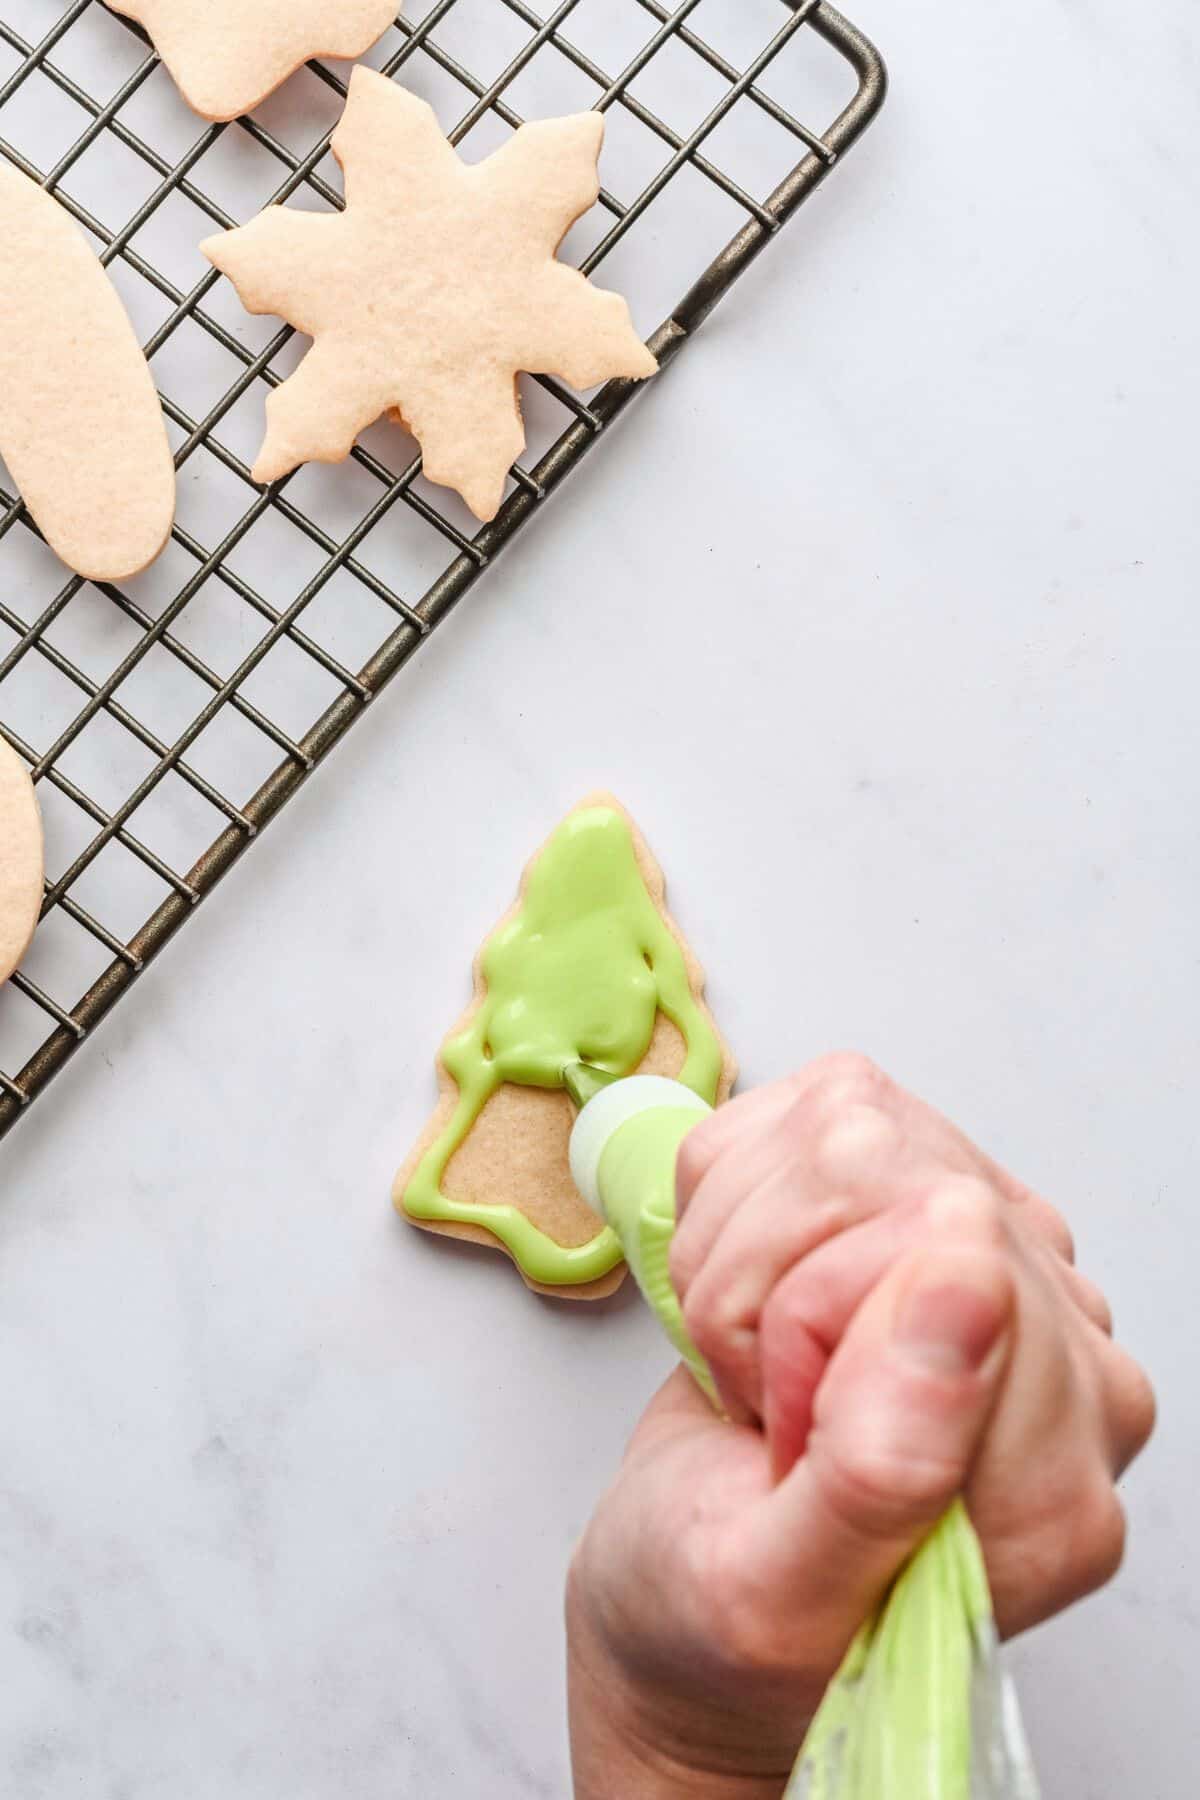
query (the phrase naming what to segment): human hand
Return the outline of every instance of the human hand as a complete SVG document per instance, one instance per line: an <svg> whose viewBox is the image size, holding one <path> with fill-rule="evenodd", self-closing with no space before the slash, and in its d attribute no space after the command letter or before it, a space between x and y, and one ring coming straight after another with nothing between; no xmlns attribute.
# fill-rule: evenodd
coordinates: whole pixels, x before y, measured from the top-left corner
<svg viewBox="0 0 1200 1800"><path fill-rule="evenodd" d="M853 1634L952 1498L963 1492L983 1547L1001 1632L1019 1631L1101 1585L1120 1563L1125 1523L1113 1484L1151 1432L1154 1402L1144 1374L1113 1342L1107 1303L1074 1267L1070 1235L1058 1212L991 1162L950 1124L859 1057L838 1056L732 1103L697 1128L681 1149L672 1272L689 1330L712 1368L731 1422L719 1419L682 1369L672 1376L641 1419L616 1482L591 1521L572 1567L568 1596L573 1742L578 1800L694 1795L756 1800L779 1796L805 1729Z"/></svg>

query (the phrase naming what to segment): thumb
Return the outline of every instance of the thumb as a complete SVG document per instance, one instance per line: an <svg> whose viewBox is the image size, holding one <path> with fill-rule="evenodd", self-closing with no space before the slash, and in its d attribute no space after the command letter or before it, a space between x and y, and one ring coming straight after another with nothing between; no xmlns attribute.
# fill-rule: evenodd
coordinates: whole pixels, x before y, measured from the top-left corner
<svg viewBox="0 0 1200 1800"><path fill-rule="evenodd" d="M900 1261L859 1307L820 1380L804 1454L777 1488L761 1502L754 1536L759 1572L812 1626L824 1619L827 1653L835 1659L911 1553L964 1486L1003 1381L1014 1335L1016 1298L1010 1266L998 1248L959 1247L915 1252ZM785 1305L763 1314L764 1381L770 1394L772 1366L787 1361L789 1328Z"/></svg>

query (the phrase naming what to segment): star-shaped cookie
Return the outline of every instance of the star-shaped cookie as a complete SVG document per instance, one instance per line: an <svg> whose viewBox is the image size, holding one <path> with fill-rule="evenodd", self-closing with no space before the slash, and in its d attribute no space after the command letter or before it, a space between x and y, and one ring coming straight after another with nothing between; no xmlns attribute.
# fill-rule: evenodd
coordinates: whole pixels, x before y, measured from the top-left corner
<svg viewBox="0 0 1200 1800"><path fill-rule="evenodd" d="M141 23L187 102L204 117L220 122L248 113L307 60L321 56L354 60L376 42L399 13L401 0L109 0L114 10Z"/></svg>
<svg viewBox="0 0 1200 1800"><path fill-rule="evenodd" d="M260 482L275 480L307 460L341 461L361 431L385 412L399 418L419 441L428 478L457 490L480 520L491 520L500 507L507 471L526 443L516 388L517 371L554 374L582 389L614 376L645 378L658 364L634 331L625 300L591 285L580 272L555 259L569 225L596 201L603 120L597 113L524 125L493 155L475 166L462 163L425 102L370 69L353 72L345 111L331 143L345 174L346 211L330 217L271 206L247 225L207 240L201 250L235 285L248 311L278 314L316 341L299 367L267 400L267 434L252 474Z"/></svg>

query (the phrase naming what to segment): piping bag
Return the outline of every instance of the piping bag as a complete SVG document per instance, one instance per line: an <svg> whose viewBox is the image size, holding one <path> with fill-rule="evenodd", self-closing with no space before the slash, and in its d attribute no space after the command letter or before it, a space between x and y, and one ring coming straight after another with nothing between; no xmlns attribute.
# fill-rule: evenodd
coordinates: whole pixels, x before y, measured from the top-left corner
<svg viewBox="0 0 1200 1800"><path fill-rule="evenodd" d="M785 1800L1037 1800L1039 1792L1012 1685L1000 1664L990 1593L981 1548L963 1503L958 1499L902 1569L874 1616L862 1625L813 1720L786 1791ZM718 1411L721 1405L711 1371L689 1336L667 1266L675 1224L675 1165L681 1141L711 1108L686 1086L659 1076L616 1077L582 1062L565 1069L563 1082L578 1112L570 1141L570 1167L578 1191L616 1232L636 1282L694 1379Z"/></svg>

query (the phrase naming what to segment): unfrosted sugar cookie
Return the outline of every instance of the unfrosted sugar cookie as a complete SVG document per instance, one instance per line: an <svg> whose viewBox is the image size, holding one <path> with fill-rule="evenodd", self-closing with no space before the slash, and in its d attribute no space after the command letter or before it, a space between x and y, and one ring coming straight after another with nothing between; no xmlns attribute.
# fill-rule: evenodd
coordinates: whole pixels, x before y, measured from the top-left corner
<svg viewBox="0 0 1200 1800"><path fill-rule="evenodd" d="M525 870L517 903L488 940L476 960L474 1000L442 1046L437 1063L439 1098L434 1114L395 1180L394 1204L419 1227L506 1250L531 1288L577 1299L601 1298L621 1283L625 1269L618 1240L581 1199L571 1180L567 1150L573 1114L563 1085L563 1068L581 1060L622 1076L639 1070L678 1077L712 1105L728 1097L737 1069L703 999L704 973L666 910L663 875L632 820L612 795L590 796L563 821Z"/></svg>
<svg viewBox="0 0 1200 1800"><path fill-rule="evenodd" d="M23 761L0 736L0 982L5 981L21 961L37 923L43 895L43 843L41 822L33 785Z"/></svg>
<svg viewBox="0 0 1200 1800"><path fill-rule="evenodd" d="M376 72L358 67L331 147L345 171L346 211L333 217L271 206L249 224L205 241L201 251L233 281L250 312L278 314L316 341L300 366L267 400L267 434L252 474L260 482L275 480L308 460L341 461L360 432L385 412L394 414L420 442L427 477L457 490L478 518L490 521L500 507L507 471L526 443L516 387L517 371L553 374L582 389L614 376L644 378L657 370L656 360L636 334L624 299L595 287L577 270L555 260L565 232L598 196L597 162L605 125L597 113L524 125L493 155L476 165L463 164L426 103Z"/></svg>
<svg viewBox="0 0 1200 1800"><path fill-rule="evenodd" d="M159 400L149 368L119 296L78 226L55 200L22 173L0 161L0 451L32 517L55 552L80 576L117 581L141 570L158 554L170 533L175 507L175 472Z"/></svg>
<svg viewBox="0 0 1200 1800"><path fill-rule="evenodd" d="M323 56L352 60L362 55L379 39L401 10L400 0L110 0L114 10L141 23L186 100L201 116L218 122L233 119L253 109L307 60Z"/></svg>

